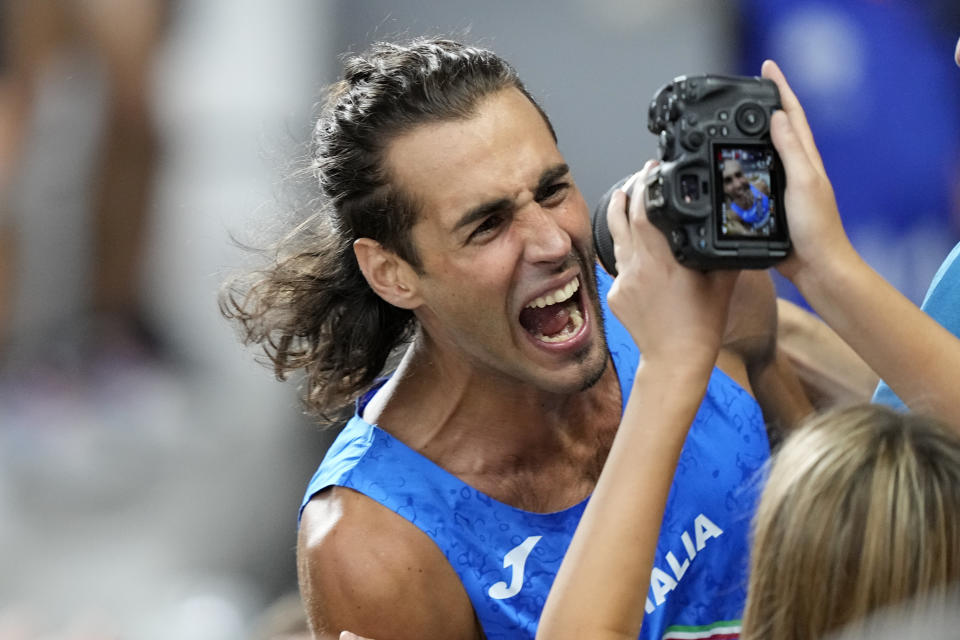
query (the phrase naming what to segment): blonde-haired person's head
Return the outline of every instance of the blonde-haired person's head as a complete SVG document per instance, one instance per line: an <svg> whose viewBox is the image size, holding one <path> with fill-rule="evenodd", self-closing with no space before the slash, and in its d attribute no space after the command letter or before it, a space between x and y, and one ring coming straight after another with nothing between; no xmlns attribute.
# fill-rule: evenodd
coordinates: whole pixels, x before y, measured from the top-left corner
<svg viewBox="0 0 960 640"><path fill-rule="evenodd" d="M786 440L774 460L755 517L750 579L742 636L745 640L812 640L853 624L876 610L921 596L936 599L946 595L951 584L960 579L960 439L942 425L930 419L868 404L821 414Z"/></svg>

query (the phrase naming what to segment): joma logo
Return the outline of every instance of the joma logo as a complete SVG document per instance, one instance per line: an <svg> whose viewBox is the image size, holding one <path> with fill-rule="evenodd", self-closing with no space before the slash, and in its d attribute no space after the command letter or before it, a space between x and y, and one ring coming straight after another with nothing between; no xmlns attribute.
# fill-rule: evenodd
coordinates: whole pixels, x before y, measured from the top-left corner
<svg viewBox="0 0 960 640"><path fill-rule="evenodd" d="M523 585L524 571L526 561L533 548L543 536L530 536L522 543L507 553L504 558L503 568L512 568L512 577L509 585L503 581L493 584L488 592L491 598L501 600L515 596L521 589Z"/></svg>

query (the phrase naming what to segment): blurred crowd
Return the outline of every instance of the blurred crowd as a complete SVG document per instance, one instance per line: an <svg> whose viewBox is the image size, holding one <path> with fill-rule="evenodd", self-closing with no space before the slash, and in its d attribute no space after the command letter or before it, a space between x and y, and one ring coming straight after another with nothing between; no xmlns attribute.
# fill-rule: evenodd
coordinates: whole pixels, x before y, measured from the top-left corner
<svg viewBox="0 0 960 640"><path fill-rule="evenodd" d="M294 389L279 384L244 351L217 310L216 294L225 272L246 258L230 240L274 205L276 187L309 132L309 116L324 50L308 36L324 21L324 7L311 2L286 2L282 11L263 2L67 1L20 2L3 2L0 89L0 538L0 638L239 638L252 633L273 603L295 587L291 548L299 493L325 437L303 421Z"/></svg>
<svg viewBox="0 0 960 640"><path fill-rule="evenodd" d="M283 217L283 182L303 154L319 89L336 67L336 53L399 33L468 31L515 63L532 86L556 88L542 100L562 132L583 192L594 199L654 148L641 122L630 129L640 151L618 143L620 156L603 151L620 126L593 133L592 126L625 120L661 84L680 72L759 73L759 59L776 55L803 95L853 241L873 265L915 301L960 232L960 86L954 69L949 80L888 68L878 43L909 48L917 61L960 31L960 12L948 2L746 2L724 8L706 0L648 3L647 9L575 0L560 2L546 29L541 9L496 2L480 14L471 3L317 2L309 0L6 0L0 18L0 568L0 640L35 638L204 638L278 637L300 623L293 557L297 507L307 480L331 438L303 417L293 384L281 385L241 347L217 309L216 294L225 273L249 258L233 239L255 245ZM616 87L640 59L643 78L621 93L583 89L594 67L587 55L606 61L608 86ZM558 34L585 58L582 70L566 78L555 55ZM885 197L876 164L901 194L904 181L916 185L910 203ZM850 68L831 66L826 48L844 47ZM666 51L663 33L681 34L685 52ZM624 112L602 114L601 98Z"/></svg>

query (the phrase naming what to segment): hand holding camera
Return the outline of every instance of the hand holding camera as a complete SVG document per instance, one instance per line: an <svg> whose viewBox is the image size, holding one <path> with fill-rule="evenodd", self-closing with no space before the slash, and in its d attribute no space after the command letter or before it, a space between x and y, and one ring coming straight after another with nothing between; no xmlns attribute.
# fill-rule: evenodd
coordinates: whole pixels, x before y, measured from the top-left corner
<svg viewBox="0 0 960 640"><path fill-rule="evenodd" d="M615 242L616 260L621 276L615 279L608 295L610 309L630 332L648 364L654 362L670 371L711 370L723 338L732 291L739 272L728 270L703 272L686 268L671 258L671 250L662 233L654 227L644 209L644 200L639 195L643 183L659 166L651 160L620 189L611 194L610 206L604 214Z"/></svg>
<svg viewBox="0 0 960 640"><path fill-rule="evenodd" d="M785 191L785 203L790 212L792 251L788 258L777 264L777 270L800 287L805 276L814 281L848 270L851 264L861 261L844 231L831 184L825 169L802 107L778 66L772 61L767 60L762 67L762 76L777 85L784 109L771 120L771 137L779 151L785 170L790 174L790 188Z"/></svg>

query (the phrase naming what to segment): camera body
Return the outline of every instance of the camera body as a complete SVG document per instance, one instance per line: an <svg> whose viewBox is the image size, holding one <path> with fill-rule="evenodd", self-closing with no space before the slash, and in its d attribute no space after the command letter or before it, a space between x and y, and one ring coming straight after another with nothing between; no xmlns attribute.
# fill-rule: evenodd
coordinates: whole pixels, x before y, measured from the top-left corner
<svg viewBox="0 0 960 640"><path fill-rule="evenodd" d="M773 81L755 77L702 75L678 77L657 91L649 107L648 128L659 137L660 164L648 174L644 191L646 212L651 223L663 231L678 261L689 267L704 270L726 268L767 268L787 256L791 248L782 196L786 181L780 159L770 141L770 115L781 106L778 91ZM606 210L612 190L624 184L621 180L604 198L594 215L594 234L601 263L609 272L614 265L612 244L606 224Z"/></svg>

